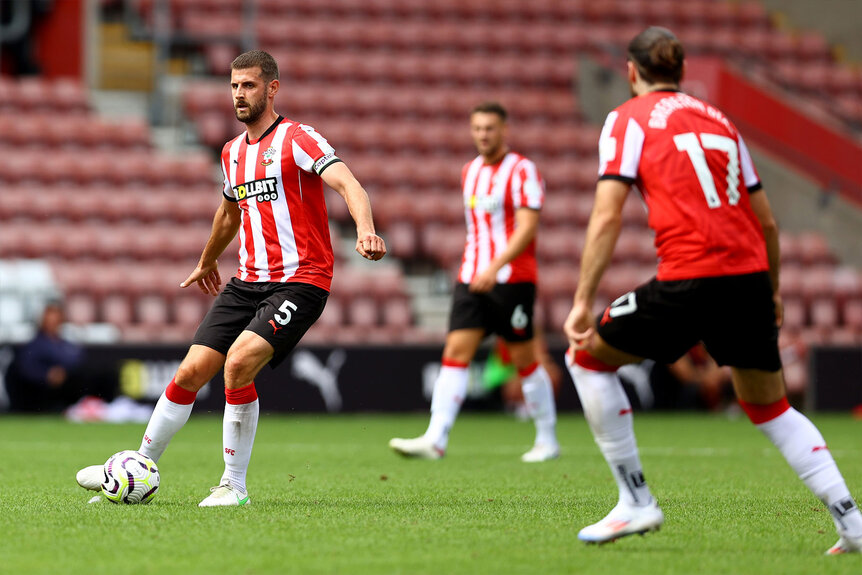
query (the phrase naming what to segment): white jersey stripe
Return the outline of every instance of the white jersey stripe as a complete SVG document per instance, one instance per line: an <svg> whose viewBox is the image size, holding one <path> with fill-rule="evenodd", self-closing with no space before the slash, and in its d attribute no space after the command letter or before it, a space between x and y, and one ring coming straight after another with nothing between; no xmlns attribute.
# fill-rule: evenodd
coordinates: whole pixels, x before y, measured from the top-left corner
<svg viewBox="0 0 862 575"><path fill-rule="evenodd" d="M467 227L467 240L460 277L460 281L467 283L474 274L476 269L477 255L477 246L475 241L476 227L471 207L476 188L476 180L478 172L482 167L483 163L481 158L476 158L469 166L465 180L463 194L463 199L465 207L465 216Z"/></svg>
<svg viewBox="0 0 862 575"><path fill-rule="evenodd" d="M237 137L233 142L229 151L229 164L227 172L228 179L225 183L225 193L236 200L235 194L231 186L231 182L236 182L238 174L238 162L239 150L243 142L244 133L242 137ZM248 253L246 247L246 235L244 227L241 222L239 229L239 236L240 244L238 256L239 256L239 279L245 280L248 276L246 265L248 257ZM244 218L244 212L242 217Z"/></svg>
<svg viewBox="0 0 862 575"><path fill-rule="evenodd" d="M252 225L254 257L254 266L257 271L259 281L269 281L268 264L268 258L266 250L266 242L263 231L263 222L256 198L248 198L248 208L247 212ZM244 181L255 181L256 161L259 149L259 144L252 144L247 146L244 160Z"/></svg>
<svg viewBox="0 0 862 575"><path fill-rule="evenodd" d="M607 117L602 129L599 140L599 176L604 175L608 165L612 161L616 159L616 139L612 137L613 129L619 114L617 111L612 111Z"/></svg>
<svg viewBox="0 0 862 575"><path fill-rule="evenodd" d="M629 118L624 140L620 165L620 175L629 178L636 179L644 142L645 135L644 131L634 118Z"/></svg>
<svg viewBox="0 0 862 575"><path fill-rule="evenodd" d="M505 250L508 240L508 231L506 227L506 211L504 207L506 203L515 199L510 196L512 189L518 192L512 195L520 195L521 186L515 187L512 177L514 169L520 160L516 154L508 154L504 159L499 168L493 182L494 188L492 193L500 202L500 207L492 212L490 217L492 224L491 229L492 239L491 246L494 253L489 253L487 261L483 262L482 269L486 268L497 255ZM510 264L506 264L497 272L497 283L506 283L511 275L512 269Z"/></svg>
<svg viewBox="0 0 862 575"><path fill-rule="evenodd" d="M738 135L738 143L740 160L744 183L747 188L751 188L760 183L760 181L755 169L749 150L747 148L741 135Z"/></svg>

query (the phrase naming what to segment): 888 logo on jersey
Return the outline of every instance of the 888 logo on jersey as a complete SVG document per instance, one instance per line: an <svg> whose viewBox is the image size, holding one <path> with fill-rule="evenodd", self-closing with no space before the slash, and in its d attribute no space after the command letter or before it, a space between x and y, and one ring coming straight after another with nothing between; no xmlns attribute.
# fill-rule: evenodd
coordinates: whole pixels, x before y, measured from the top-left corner
<svg viewBox="0 0 862 575"><path fill-rule="evenodd" d="M277 181L276 177L270 177L248 182L232 187L237 201L254 197L258 201L273 201L278 198Z"/></svg>

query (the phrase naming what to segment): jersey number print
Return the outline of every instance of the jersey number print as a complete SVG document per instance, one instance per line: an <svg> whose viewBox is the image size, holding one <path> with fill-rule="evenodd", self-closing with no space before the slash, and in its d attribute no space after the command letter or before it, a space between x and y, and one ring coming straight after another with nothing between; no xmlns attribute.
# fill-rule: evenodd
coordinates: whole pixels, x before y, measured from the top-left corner
<svg viewBox="0 0 862 575"><path fill-rule="evenodd" d="M707 203L710 208L718 208L723 204L716 188L712 173L708 165L706 157L706 150L722 152L727 155L727 162L726 167L727 175L726 180L727 184L726 193L729 205L736 205L741 197L738 190L740 179L740 166L738 145L734 139L716 134L703 133L699 135L692 132L675 135L673 139L678 150L687 154L693 166Z"/></svg>

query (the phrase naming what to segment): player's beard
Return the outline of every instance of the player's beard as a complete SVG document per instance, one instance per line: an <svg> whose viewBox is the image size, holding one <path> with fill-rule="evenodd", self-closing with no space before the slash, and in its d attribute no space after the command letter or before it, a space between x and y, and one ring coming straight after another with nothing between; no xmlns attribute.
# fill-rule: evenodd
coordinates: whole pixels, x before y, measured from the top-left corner
<svg viewBox="0 0 862 575"><path fill-rule="evenodd" d="M237 120L246 124L254 124L262 115L266 106L266 101L263 99L257 102L245 101L243 102L248 108L243 117L237 109L237 104L235 104L235 113Z"/></svg>

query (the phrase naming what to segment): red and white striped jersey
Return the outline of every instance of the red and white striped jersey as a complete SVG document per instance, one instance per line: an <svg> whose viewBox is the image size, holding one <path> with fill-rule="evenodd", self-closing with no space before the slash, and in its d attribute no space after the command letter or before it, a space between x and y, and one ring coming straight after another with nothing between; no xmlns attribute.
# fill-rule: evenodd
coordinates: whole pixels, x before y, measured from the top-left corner
<svg viewBox="0 0 862 575"><path fill-rule="evenodd" d="M749 194L762 188L749 153L735 126L717 109L697 99L677 91L655 91L633 98L610 113L607 118L599 141L600 179L609 178L637 184L649 211L648 224L655 232L655 244L659 259L657 279L667 281L726 275L738 275L768 270L766 247L762 228L750 205Z"/></svg>
<svg viewBox="0 0 862 575"><path fill-rule="evenodd" d="M497 163L490 165L485 164L481 156L466 164L462 171L462 185L467 231L466 243L458 278L459 282L470 283L476 274L487 268L491 261L503 251L515 229L515 211L523 207L540 210L544 200L544 183L534 163L525 157L510 151ZM501 268L497 275L497 283L536 283L537 275L535 252L535 240L511 262Z"/></svg>
<svg viewBox="0 0 862 575"><path fill-rule="evenodd" d="M327 290L331 287L333 257L321 173L331 164L340 161L327 141L311 127L280 117L258 140L250 141L246 131L226 144L220 157L225 180L223 193L228 200L238 202L241 212L239 267L236 277L247 282L298 282L311 284Z"/></svg>

